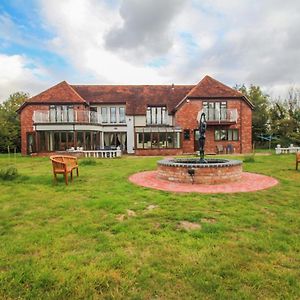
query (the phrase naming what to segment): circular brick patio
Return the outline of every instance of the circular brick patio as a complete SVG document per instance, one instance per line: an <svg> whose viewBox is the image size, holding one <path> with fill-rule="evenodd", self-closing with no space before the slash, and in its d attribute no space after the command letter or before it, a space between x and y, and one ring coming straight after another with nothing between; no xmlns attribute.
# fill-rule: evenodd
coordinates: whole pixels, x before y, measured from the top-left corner
<svg viewBox="0 0 300 300"><path fill-rule="evenodd" d="M259 174L244 172L242 172L240 180L236 182L221 184L208 185L202 184L180 183L175 183L165 180L157 178L157 171L147 171L134 174L129 177L129 180L133 183L140 186L166 191L173 192L190 193L188 192L207 193L228 193L247 192L251 192L266 189L274 186L278 184L277 180L271 177Z"/></svg>

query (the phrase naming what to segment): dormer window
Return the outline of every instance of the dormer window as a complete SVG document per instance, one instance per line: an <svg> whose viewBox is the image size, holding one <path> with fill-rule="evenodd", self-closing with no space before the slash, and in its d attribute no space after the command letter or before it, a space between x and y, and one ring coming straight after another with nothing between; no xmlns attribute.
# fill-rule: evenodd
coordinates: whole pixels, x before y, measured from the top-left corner
<svg viewBox="0 0 300 300"><path fill-rule="evenodd" d="M167 111L166 107L152 107L148 106L146 116L147 121L147 125L158 125L167 124Z"/></svg>

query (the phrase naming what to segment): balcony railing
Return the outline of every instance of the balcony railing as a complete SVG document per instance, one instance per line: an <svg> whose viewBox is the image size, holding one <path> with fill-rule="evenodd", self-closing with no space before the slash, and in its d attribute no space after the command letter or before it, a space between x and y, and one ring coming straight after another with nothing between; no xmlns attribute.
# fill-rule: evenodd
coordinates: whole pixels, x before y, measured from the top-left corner
<svg viewBox="0 0 300 300"><path fill-rule="evenodd" d="M47 111L34 111L33 118L33 122L36 123L43 124L62 123L76 123L99 124L125 124L125 119L124 122L107 122L104 120L102 120L102 116L98 113L93 111L75 111L71 113L62 113L58 115L55 114L55 112Z"/></svg>
<svg viewBox="0 0 300 300"><path fill-rule="evenodd" d="M215 123L219 124L226 123L236 123L238 118L238 114L237 109L223 109L219 110L215 109L204 109L200 112L199 116L203 112L205 113L207 122L210 123Z"/></svg>

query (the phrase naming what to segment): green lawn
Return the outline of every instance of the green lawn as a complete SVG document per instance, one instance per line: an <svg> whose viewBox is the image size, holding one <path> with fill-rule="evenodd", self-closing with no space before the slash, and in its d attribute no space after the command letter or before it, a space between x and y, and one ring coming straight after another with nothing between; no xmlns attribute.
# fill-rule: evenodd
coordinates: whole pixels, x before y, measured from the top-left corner
<svg viewBox="0 0 300 300"><path fill-rule="evenodd" d="M252 193L206 195L202 194L177 194L147 189L133 185L128 180L129 175L139 171L155 169L158 158L143 158L133 157L111 160L97 160L96 165L80 164L80 178L66 187L61 176L58 184L53 184L51 164L48 158L12 158L2 155L0 159L0 169L10 163L18 168L20 176L13 181L0 181L0 298L11 299L196 299L300 299L300 171L294 171L294 155L270 156L255 156L255 162L244 164L244 170L275 176L280 181L279 185L268 190ZM201 229L188 232L178 228L179 221L189 221L201 224ZM127 209L134 211L136 216L127 217ZM153 210L146 209L150 205L157 205ZM124 221L119 217L125 213Z"/></svg>

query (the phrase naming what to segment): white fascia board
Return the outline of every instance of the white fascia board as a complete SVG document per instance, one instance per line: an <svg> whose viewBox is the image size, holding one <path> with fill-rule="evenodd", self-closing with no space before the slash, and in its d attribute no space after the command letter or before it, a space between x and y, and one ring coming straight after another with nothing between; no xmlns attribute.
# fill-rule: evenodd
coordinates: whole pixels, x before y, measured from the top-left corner
<svg viewBox="0 0 300 300"><path fill-rule="evenodd" d="M66 124L62 125L55 124L51 125L47 124L38 124L40 125L36 125L35 128L36 131L73 131L74 129L74 125L68 124L67 126Z"/></svg>

